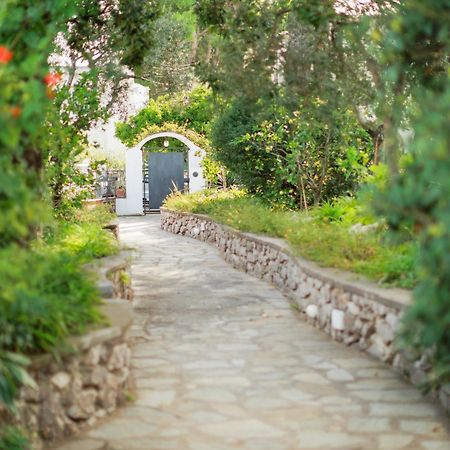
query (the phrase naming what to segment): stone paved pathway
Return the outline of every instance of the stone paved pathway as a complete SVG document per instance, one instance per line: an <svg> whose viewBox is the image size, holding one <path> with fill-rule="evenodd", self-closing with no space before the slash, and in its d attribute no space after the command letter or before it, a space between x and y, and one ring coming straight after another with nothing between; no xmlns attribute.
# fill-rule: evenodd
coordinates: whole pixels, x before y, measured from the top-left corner
<svg viewBox="0 0 450 450"><path fill-rule="evenodd" d="M125 244L135 247L138 251L132 267L135 295L135 312L133 364L137 387L136 402L124 408L81 438L63 446L63 450L229 450L378 449L382 450L403 449L450 450L448 423L436 406L421 398L420 393L383 365L362 353L330 340L326 335L300 320L290 308L286 299L273 287L233 269L224 262L216 249L202 242L169 234L159 229L159 216L121 219L121 237Z"/></svg>

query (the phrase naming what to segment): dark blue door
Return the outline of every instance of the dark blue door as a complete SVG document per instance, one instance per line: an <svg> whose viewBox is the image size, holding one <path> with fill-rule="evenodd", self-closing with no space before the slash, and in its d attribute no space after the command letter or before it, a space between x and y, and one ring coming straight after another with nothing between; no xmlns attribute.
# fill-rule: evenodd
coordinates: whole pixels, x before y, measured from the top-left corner
<svg viewBox="0 0 450 450"><path fill-rule="evenodd" d="M157 153L149 152L148 157L149 189L149 205L151 210L159 210L167 196L175 190L183 191L184 185L184 156L182 152L173 152Z"/></svg>

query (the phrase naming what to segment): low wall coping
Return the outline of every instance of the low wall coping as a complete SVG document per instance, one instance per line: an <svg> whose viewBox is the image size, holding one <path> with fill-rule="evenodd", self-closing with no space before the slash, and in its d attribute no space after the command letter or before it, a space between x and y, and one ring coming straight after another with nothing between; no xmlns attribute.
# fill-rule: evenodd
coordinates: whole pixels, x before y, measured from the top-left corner
<svg viewBox="0 0 450 450"><path fill-rule="evenodd" d="M133 309L131 304L122 300L112 299L108 299L99 307L99 311L105 316L107 324L91 326L87 332L79 336L75 335L68 338L64 345L60 348L57 354L60 357L68 356L81 351L84 351L96 345L118 338L124 334L132 324L133 316ZM36 369L46 365L54 359L54 355L49 353L30 355L31 365L32 369Z"/></svg>
<svg viewBox="0 0 450 450"><path fill-rule="evenodd" d="M403 310L409 306L412 302L412 291L406 289L385 287L380 286L361 275L351 272L333 268L323 267L314 262L297 255L284 239L251 233L239 231L223 224L216 222L207 215L178 211L166 208L161 208L162 212L184 216L188 216L214 223L225 231L239 237L259 244L268 246L279 252L283 253L294 260L301 270L310 276L319 279L324 282L330 283L352 294L360 295L388 306Z"/></svg>
<svg viewBox="0 0 450 450"><path fill-rule="evenodd" d="M132 256L132 250L121 250L119 253L109 256L104 257L89 263L84 266L88 271L94 272L97 276L97 287L102 298L109 298L114 296L114 286L112 281L107 277L112 273L122 270L126 270L129 266Z"/></svg>

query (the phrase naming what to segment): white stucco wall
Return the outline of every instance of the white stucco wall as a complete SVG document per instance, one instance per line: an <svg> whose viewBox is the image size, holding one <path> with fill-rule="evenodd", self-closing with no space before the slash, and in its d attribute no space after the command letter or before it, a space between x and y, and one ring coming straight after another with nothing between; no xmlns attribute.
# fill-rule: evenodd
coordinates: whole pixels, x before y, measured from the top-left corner
<svg viewBox="0 0 450 450"><path fill-rule="evenodd" d="M142 168L142 154L141 147L136 147L127 150L126 157L126 166L125 170L126 178L126 198L116 198L116 212L119 216L132 215L143 215L143 191Z"/></svg>
<svg viewBox="0 0 450 450"><path fill-rule="evenodd" d="M106 155L118 160L125 161L128 149L115 135L115 123L125 120L117 115L113 115L107 123L99 125L89 131L88 136L89 142L98 144L100 151ZM131 78L128 82L126 110L124 115L129 116L137 114L141 109L145 107L148 101L148 88L134 82Z"/></svg>

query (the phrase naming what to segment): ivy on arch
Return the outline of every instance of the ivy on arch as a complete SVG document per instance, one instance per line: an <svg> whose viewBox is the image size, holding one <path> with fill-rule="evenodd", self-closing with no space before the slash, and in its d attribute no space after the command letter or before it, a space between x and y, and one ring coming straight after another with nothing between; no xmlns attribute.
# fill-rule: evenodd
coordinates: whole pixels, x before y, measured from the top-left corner
<svg viewBox="0 0 450 450"><path fill-rule="evenodd" d="M119 127L116 130L116 135L128 148L132 148L147 137L156 134L164 132L173 132L184 136L204 151L205 155L202 162L203 174L209 185L217 185L219 180L223 177L223 169L212 157L212 148L207 137L185 126L171 122L167 122L161 125L155 124L151 124L147 125L140 130L139 133L133 133L133 136L123 136Z"/></svg>

